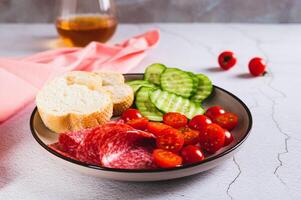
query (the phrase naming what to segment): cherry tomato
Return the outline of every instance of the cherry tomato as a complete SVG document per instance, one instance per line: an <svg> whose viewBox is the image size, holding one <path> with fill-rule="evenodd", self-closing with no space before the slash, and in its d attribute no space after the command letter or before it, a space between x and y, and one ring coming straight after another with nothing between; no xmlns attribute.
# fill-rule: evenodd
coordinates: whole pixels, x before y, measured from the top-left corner
<svg viewBox="0 0 301 200"><path fill-rule="evenodd" d="M232 144L232 142L234 139L233 135L229 132L230 131L225 130L225 139L224 146L228 146L231 142Z"/></svg>
<svg viewBox="0 0 301 200"><path fill-rule="evenodd" d="M206 127L207 125L212 123L212 122L209 118L204 115L197 115L193 117L190 121L188 125L190 128L195 129L199 131L200 131Z"/></svg>
<svg viewBox="0 0 301 200"><path fill-rule="evenodd" d="M227 70L231 68L235 65L237 61L236 57L233 52L229 51L225 51L221 53L218 58L218 62L221 68L225 70Z"/></svg>
<svg viewBox="0 0 301 200"><path fill-rule="evenodd" d="M211 119L212 120L214 120L216 116L221 114L225 113L225 111L222 107L218 106L214 106L209 108L208 108L205 114L205 115Z"/></svg>
<svg viewBox="0 0 301 200"><path fill-rule="evenodd" d="M186 125L188 121L187 117L186 116L176 112L169 112L165 114L164 114L163 118L163 122L167 125L171 126L175 128L178 128L186 126Z"/></svg>
<svg viewBox="0 0 301 200"><path fill-rule="evenodd" d="M204 130L200 132L199 140L200 142L200 146L208 152L210 153L214 153L224 146L225 136L225 130L218 125L218 124L213 123L208 125L207 125L205 129Z"/></svg>
<svg viewBox="0 0 301 200"><path fill-rule="evenodd" d="M189 146L185 146L181 151L181 155L183 159L184 163L189 164L195 163L204 160L204 156L202 151L200 147L193 145L187 145Z"/></svg>
<svg viewBox="0 0 301 200"><path fill-rule="evenodd" d="M141 130L145 130L147 127L148 123L148 119L146 117L142 117L142 118L133 119L126 122L129 125L136 129Z"/></svg>
<svg viewBox="0 0 301 200"><path fill-rule="evenodd" d="M131 109L131 108L129 109L124 112L123 111L122 118L125 122L126 122L133 119L142 118L142 114L136 109Z"/></svg>
<svg viewBox="0 0 301 200"><path fill-rule="evenodd" d="M266 72L266 65L265 61L261 58L257 57L251 59L248 66L249 68L250 73L254 76L260 76L265 74Z"/></svg>
<svg viewBox="0 0 301 200"><path fill-rule="evenodd" d="M155 163L158 167L165 168L171 168L179 166L182 164L182 157L172 152L166 150L160 149L155 149L153 152L153 159Z"/></svg>
<svg viewBox="0 0 301 200"><path fill-rule="evenodd" d="M187 127L183 127L178 130L183 134L184 138L184 145L194 145L198 143L199 141L199 132L196 130L191 129Z"/></svg>
<svg viewBox="0 0 301 200"><path fill-rule="evenodd" d="M228 113L221 114L215 117L214 122L221 126L223 128L228 130L229 131L230 131L235 128L238 123L238 119L237 115L234 114L234 113L226 112Z"/></svg>
<svg viewBox="0 0 301 200"><path fill-rule="evenodd" d="M158 122L149 122L147 125L147 130L157 136L159 136L162 132L162 131L166 129L171 128L171 127L162 123Z"/></svg>
<svg viewBox="0 0 301 200"><path fill-rule="evenodd" d="M177 130L173 128L170 128L163 130L162 133L157 136L156 141L157 148L163 149L174 152L178 152L182 149L184 142L184 136Z"/></svg>

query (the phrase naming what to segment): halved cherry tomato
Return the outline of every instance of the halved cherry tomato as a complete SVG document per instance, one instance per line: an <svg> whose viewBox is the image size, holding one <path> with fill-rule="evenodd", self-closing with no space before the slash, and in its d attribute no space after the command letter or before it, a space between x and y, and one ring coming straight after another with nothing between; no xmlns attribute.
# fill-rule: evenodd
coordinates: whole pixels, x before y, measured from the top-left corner
<svg viewBox="0 0 301 200"><path fill-rule="evenodd" d="M166 150L160 149L155 149L153 152L153 159L155 163L158 167L165 168L171 168L180 166L182 163L182 157L172 152Z"/></svg>
<svg viewBox="0 0 301 200"><path fill-rule="evenodd" d="M186 125L188 121L187 117L186 116L176 112L171 112L164 114L163 118L163 122L167 125L171 126L175 128L178 128L186 126Z"/></svg>
<svg viewBox="0 0 301 200"><path fill-rule="evenodd" d="M225 136L225 130L218 125L218 124L213 123L208 125L207 125L205 129L204 130L200 132L199 140L200 142L200 146L208 152L210 153L214 153L224 146Z"/></svg>
<svg viewBox="0 0 301 200"><path fill-rule="evenodd" d="M229 51L225 51L221 53L218 58L218 62L221 68L225 70L227 70L231 68L235 65L237 60L236 57L233 52Z"/></svg>
<svg viewBox="0 0 301 200"><path fill-rule="evenodd" d="M157 136L159 136L162 132L162 131L166 129L171 128L171 127L162 123L158 122L149 122L147 125L147 130Z"/></svg>
<svg viewBox="0 0 301 200"><path fill-rule="evenodd" d="M122 119L126 122L130 120L136 119L138 118L142 118L142 114L136 109L131 109L131 108L122 113Z"/></svg>
<svg viewBox="0 0 301 200"><path fill-rule="evenodd" d="M217 115L224 114L225 112L225 111L222 107L218 106L214 106L209 108L208 108L205 114L205 115L211 119L212 120L214 120Z"/></svg>
<svg viewBox="0 0 301 200"><path fill-rule="evenodd" d="M157 148L163 149L174 152L178 152L182 149L184 142L184 136L177 130L173 128L169 128L164 130L157 136L156 141Z"/></svg>
<svg viewBox="0 0 301 200"><path fill-rule="evenodd" d="M188 125L190 128L195 129L199 131L200 131L206 127L207 125L212 123L212 122L209 118L204 115L197 115L193 117L190 121Z"/></svg>
<svg viewBox="0 0 301 200"><path fill-rule="evenodd" d="M252 59L251 59L248 66L249 68L250 73L254 76L258 76L263 75L266 73L266 65L265 61L261 58L260 57L256 57Z"/></svg>
<svg viewBox="0 0 301 200"><path fill-rule="evenodd" d="M147 127L148 123L148 119L146 117L142 117L142 118L133 119L126 122L126 124L130 125L131 126L136 129L141 130L145 130Z"/></svg>
<svg viewBox="0 0 301 200"><path fill-rule="evenodd" d="M236 115L233 113L228 112L217 116L216 117L214 121L216 123L221 126L221 127L226 129L230 131L235 128L235 127L238 123L238 119L237 115Z"/></svg>
<svg viewBox="0 0 301 200"><path fill-rule="evenodd" d="M232 142L234 139L233 135L229 132L230 131L225 130L225 139L224 146L228 146L231 142L232 144Z"/></svg>
<svg viewBox="0 0 301 200"><path fill-rule="evenodd" d="M202 151L200 147L193 145L187 145L189 146L185 146L181 151L181 155L183 159L184 163L189 164L195 163L204 160L204 156Z"/></svg>
<svg viewBox="0 0 301 200"><path fill-rule="evenodd" d="M187 127L183 127L178 130L183 134L184 138L184 145L194 145L198 143L199 141L199 132L196 130L191 129Z"/></svg>

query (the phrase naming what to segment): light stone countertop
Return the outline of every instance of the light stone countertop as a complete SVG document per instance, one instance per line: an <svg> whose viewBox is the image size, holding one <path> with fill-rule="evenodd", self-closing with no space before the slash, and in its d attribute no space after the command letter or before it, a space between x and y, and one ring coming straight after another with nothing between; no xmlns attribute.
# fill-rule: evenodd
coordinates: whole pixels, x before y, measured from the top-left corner
<svg viewBox="0 0 301 200"><path fill-rule="evenodd" d="M250 107L254 120L254 125L251 134L243 147L234 157L223 164L207 172L189 177L170 181L147 183L137 183L110 181L87 176L62 166L48 157L47 152L38 145L31 135L29 127L29 118L34 105L30 105L23 111L0 126L0 200L33 200L37 199L50 200L70 199L74 200L85 199L129 199L133 200L140 199L152 200L157 199L217 200L226 199L262 199L266 200L295 199L301 199L301 107L300 103L301 75L301 25L195 24L146 24L132 25L120 25L111 43L119 41L153 28L159 28L161 32L161 40L159 46L150 52L148 56L139 66L135 72L143 72L144 67L153 62L160 62L170 66L207 74L212 79L214 84L229 90L243 100ZM36 52L48 49L51 41L57 36L53 25L38 24L34 25L0 24L0 57L29 55ZM268 61L268 73L266 77L252 78L248 75L247 64L250 58L259 55ZM233 50L238 58L238 66L227 72L220 71L217 67L217 55L222 51L227 49Z"/></svg>

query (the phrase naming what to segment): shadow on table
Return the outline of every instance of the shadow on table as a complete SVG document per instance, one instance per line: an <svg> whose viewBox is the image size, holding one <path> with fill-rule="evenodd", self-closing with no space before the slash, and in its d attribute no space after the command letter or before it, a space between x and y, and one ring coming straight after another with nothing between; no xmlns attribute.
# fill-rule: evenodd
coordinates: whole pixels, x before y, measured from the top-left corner
<svg viewBox="0 0 301 200"><path fill-rule="evenodd" d="M217 66L212 66L210 67L202 68L204 71L209 72L223 72L224 70Z"/></svg>

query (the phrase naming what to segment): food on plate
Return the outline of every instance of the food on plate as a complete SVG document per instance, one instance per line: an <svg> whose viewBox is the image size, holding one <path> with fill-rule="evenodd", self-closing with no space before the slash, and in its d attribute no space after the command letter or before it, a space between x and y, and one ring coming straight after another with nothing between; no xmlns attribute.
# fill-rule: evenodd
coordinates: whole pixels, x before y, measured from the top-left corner
<svg viewBox="0 0 301 200"><path fill-rule="evenodd" d="M179 113L173 112L167 112L169 113L164 114L163 118L163 122L167 125L168 125L174 128L178 128L185 127L187 125L188 121L187 117L184 115Z"/></svg>
<svg viewBox="0 0 301 200"><path fill-rule="evenodd" d="M209 78L202 74L196 74L156 63L147 68L143 80L134 80L124 83L124 78L121 74L114 72L70 72L47 83L38 94L36 99L38 110L45 125L55 132L60 133L57 142L48 146L63 156L89 164L103 167L123 169L146 169L171 168L201 162L205 159L207 155L214 154L222 148L231 144L234 138L231 132L238 124L238 118L236 114L225 111L221 106L213 106L205 110L202 106L203 101L211 94L213 87Z"/></svg>
<svg viewBox="0 0 301 200"><path fill-rule="evenodd" d="M155 63L146 68L144 76L144 80L136 80L128 81L127 84L132 87L135 94L135 104L142 114L144 116L153 121L162 121L164 113L171 112L178 112L190 119L195 115L204 113L204 109L202 107L202 102L209 97L213 89L212 83L208 77L202 74L196 74L176 68L169 68L164 65L159 63Z"/></svg>
<svg viewBox="0 0 301 200"><path fill-rule="evenodd" d="M38 93L36 97L36 102L39 114L45 125L51 130L58 133L62 132L80 130L85 128L94 127L109 121L112 116L113 104L110 95L106 91L102 89L102 78L95 73L83 72L70 72L47 83Z"/></svg>
<svg viewBox="0 0 301 200"><path fill-rule="evenodd" d="M132 89L125 83L122 74L110 72L93 72L73 71L65 74L50 81L41 89L37 95L36 100L38 111L45 125L51 130L57 133L71 131L81 130L87 128L95 127L101 124L108 122L111 118L113 114L118 115L127 109L132 105L134 97Z"/></svg>
<svg viewBox="0 0 301 200"><path fill-rule="evenodd" d="M261 76L265 74L266 72L266 65L265 61L261 58L260 57L256 57L251 59L248 66L249 68L250 73L254 76Z"/></svg>
<svg viewBox="0 0 301 200"><path fill-rule="evenodd" d="M187 145L189 146L185 146L181 151L181 155L185 164L191 164L195 163L200 162L205 158L203 153L200 147L193 145Z"/></svg>
<svg viewBox="0 0 301 200"><path fill-rule="evenodd" d="M172 168L177 167L182 165L182 157L176 154L166 150L160 149L155 149L153 152L153 158L155 163L158 167L165 168Z"/></svg>
<svg viewBox="0 0 301 200"><path fill-rule="evenodd" d="M218 62L221 68L225 70L227 70L231 68L235 65L237 61L236 57L234 53L230 51L225 51L221 53L218 57Z"/></svg>
<svg viewBox="0 0 301 200"><path fill-rule="evenodd" d="M113 104L113 114L114 116L118 116L120 115L133 104L134 96L133 91L131 87L125 84L116 84L112 85L109 85L103 86L103 89L108 92L111 96Z"/></svg>

